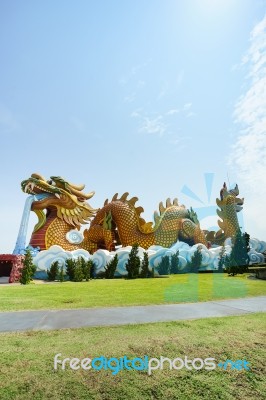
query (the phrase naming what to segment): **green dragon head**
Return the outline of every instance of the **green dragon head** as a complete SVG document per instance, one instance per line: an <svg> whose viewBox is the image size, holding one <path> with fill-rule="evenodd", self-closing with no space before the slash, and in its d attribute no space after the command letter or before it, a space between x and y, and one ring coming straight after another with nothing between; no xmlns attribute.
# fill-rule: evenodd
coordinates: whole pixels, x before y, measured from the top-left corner
<svg viewBox="0 0 266 400"><path fill-rule="evenodd" d="M93 216L97 210L94 210L86 201L94 195L94 191L87 194L82 192L85 186L86 185L75 185L66 181L62 178L57 176L52 176L49 181L37 173L33 173L30 178L21 182L22 191L35 196L35 201L33 201L31 208L37 215L39 217L39 221L35 228L35 231L39 229L44 225L46 218L52 210L56 210L57 214L57 217L63 220L68 224L73 226L79 229L81 224L87 223L89 218ZM45 208L47 210L46 215L44 212Z"/></svg>

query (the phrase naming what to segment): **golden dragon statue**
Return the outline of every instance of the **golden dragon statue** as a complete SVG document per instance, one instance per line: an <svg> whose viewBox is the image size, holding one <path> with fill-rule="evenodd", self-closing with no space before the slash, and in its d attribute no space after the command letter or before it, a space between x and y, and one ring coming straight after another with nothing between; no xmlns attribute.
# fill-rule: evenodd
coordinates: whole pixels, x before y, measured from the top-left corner
<svg viewBox="0 0 266 400"><path fill-rule="evenodd" d="M22 181L21 186L24 192L35 196L30 209L36 213L38 221L34 228L29 244L33 247L39 247L41 251L47 249L53 245L58 245L69 251L82 248L92 253L101 247L110 250L114 250L116 245L128 246L135 243L146 249L153 245L159 245L165 247L170 247L179 240L192 244L201 243L206 245L223 240L227 237L232 236L238 227L236 212L240 210L243 200L237 198L238 188L228 191L225 184L220 194L221 199L216 199L220 209L217 214L223 219L219 223L221 229L218 233L202 231L196 214L192 209L188 210L184 205L179 205L176 198L172 202L167 198L165 207L161 201L159 205L159 211L154 214L154 223L145 221L140 215L143 211L143 207L135 207L138 197L128 198L128 193L124 193L119 199L116 193L110 202L106 200L102 209L94 209L86 202L94 195L94 191L87 194L83 193L85 185L75 185L57 176L53 176L48 180L35 172L29 179ZM90 227L83 232L83 240L77 243L72 243L68 238L68 233L73 231L80 232L81 225L90 223Z"/></svg>

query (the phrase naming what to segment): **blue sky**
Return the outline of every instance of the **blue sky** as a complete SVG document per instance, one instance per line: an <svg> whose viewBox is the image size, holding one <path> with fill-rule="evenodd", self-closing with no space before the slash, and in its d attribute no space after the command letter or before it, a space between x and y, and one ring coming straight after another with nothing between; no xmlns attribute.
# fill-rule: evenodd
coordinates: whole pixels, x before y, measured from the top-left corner
<svg viewBox="0 0 266 400"><path fill-rule="evenodd" d="M139 204L145 208L144 217L149 221L160 200L177 197L189 207L213 205L221 187L228 174L230 182L238 182L241 196L246 198L243 216L245 229L253 236L265 240L266 217L264 211L266 164L266 72L266 0L212 0L82 1L14 1L1 0L0 5L0 126L1 152L1 196L0 226L3 233L0 245L0 253L12 251L15 243L25 199L19 184L34 171L46 176L60 175L73 182L86 184L87 191L95 190L96 194L89 203L95 207L101 207L105 199L126 191L139 197ZM204 178L206 172L214 174L211 198L207 199ZM204 205L181 192L185 184L202 199ZM204 223L214 225L217 218L213 213ZM31 228L35 221L33 216L31 222Z"/></svg>

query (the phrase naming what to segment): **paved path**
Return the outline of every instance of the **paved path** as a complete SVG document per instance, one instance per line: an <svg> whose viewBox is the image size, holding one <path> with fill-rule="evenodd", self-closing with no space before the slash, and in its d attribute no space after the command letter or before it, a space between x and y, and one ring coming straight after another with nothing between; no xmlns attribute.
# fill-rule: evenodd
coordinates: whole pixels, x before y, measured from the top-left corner
<svg viewBox="0 0 266 400"><path fill-rule="evenodd" d="M243 315L256 312L266 312L266 296L254 297L230 300L212 301L208 302L141 306L96 308L90 309L54 310L26 311L8 312L0 312L0 332L35 330L51 330L55 329L104 326L145 323L183 320L216 317L220 317L238 315Z"/></svg>

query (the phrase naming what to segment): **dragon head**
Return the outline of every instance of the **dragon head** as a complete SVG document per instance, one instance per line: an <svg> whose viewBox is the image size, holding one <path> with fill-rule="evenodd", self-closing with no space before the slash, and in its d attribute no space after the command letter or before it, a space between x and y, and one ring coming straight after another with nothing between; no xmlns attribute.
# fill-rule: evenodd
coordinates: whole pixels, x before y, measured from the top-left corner
<svg viewBox="0 0 266 400"><path fill-rule="evenodd" d="M86 201L94 195L94 191L87 194L82 192L85 186L86 185L75 185L58 176L52 176L49 181L37 173L33 173L30 178L21 182L21 187L23 192L36 196L30 209L35 212L39 218L39 221L35 228L35 231L41 228L45 224L46 218L53 209L57 212L57 217L63 220L68 224L73 226L79 229L81 224L87 223L89 218L93 216L97 210L94 210ZM44 213L43 209L47 210L46 214Z"/></svg>
<svg viewBox="0 0 266 400"><path fill-rule="evenodd" d="M222 208L228 203L233 203L235 208L235 211L238 212L242 210L244 202L244 198L240 199L241 198L237 197L239 194L239 189L237 183L234 188L235 189L228 190L227 187L226 183L224 182L223 186L220 192L220 201L218 198L216 201L218 206Z"/></svg>

